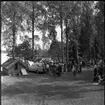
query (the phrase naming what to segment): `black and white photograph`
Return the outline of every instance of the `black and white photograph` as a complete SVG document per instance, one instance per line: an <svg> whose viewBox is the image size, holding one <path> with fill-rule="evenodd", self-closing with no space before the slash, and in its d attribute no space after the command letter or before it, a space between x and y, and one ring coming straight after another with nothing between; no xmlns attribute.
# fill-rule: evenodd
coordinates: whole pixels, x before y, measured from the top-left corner
<svg viewBox="0 0 105 105"><path fill-rule="evenodd" d="M1 13L0 17L1 27L1 73L1 105L104 105L104 96L105 74L105 45L104 22L104 1L1 1Z"/></svg>

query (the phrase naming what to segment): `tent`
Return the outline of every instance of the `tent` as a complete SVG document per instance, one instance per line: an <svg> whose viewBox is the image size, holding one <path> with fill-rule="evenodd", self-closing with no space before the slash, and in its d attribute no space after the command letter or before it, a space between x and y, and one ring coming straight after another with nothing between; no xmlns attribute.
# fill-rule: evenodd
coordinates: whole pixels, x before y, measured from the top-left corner
<svg viewBox="0 0 105 105"><path fill-rule="evenodd" d="M11 75L16 75L14 76L19 75L24 75L28 74L27 71L28 71L28 67L24 62L19 59L15 59L11 58L9 59L1 65L2 67L3 72L6 74ZM23 71L23 69L24 69L24 70Z"/></svg>

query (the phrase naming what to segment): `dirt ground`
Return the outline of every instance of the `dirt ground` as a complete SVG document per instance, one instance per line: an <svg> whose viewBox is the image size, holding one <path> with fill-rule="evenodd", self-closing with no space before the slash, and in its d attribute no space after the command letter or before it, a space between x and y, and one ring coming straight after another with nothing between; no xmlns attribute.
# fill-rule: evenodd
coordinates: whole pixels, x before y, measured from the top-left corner
<svg viewBox="0 0 105 105"><path fill-rule="evenodd" d="M1 97L1 101L2 105L104 105L104 86L102 85L96 85L98 86L93 85L92 81L93 79L93 73L92 69L88 68L84 68L82 73L78 73L76 77L73 77L72 73L70 72L63 73L61 77L57 77L51 76L45 74L41 74L29 73L28 76L14 77L6 76L2 76L1 79L1 92L2 90Z"/></svg>

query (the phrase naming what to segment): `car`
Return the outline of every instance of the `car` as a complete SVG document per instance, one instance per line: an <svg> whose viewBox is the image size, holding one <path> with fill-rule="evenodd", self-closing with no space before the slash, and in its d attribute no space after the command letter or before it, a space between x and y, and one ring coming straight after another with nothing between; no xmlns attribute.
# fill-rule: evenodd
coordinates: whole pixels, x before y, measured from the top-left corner
<svg viewBox="0 0 105 105"><path fill-rule="evenodd" d="M29 66L29 71L33 71L37 73L42 72L44 72L44 64L43 63L39 61L40 62L36 61L38 62L28 61L29 65L28 68Z"/></svg>
<svg viewBox="0 0 105 105"><path fill-rule="evenodd" d="M54 62L50 59L52 58L38 58L34 61L36 62L30 61L28 61L29 65L29 71L33 71L37 73L41 72L45 72L46 66L45 68L46 65L45 64L50 62Z"/></svg>

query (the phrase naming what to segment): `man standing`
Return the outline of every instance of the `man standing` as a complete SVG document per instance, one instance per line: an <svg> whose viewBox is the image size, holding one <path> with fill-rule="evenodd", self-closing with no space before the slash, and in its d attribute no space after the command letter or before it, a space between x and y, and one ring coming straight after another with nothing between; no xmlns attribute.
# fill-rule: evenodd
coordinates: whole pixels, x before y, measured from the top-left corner
<svg viewBox="0 0 105 105"><path fill-rule="evenodd" d="M97 77L98 73L98 68L95 60L94 69L94 75L93 82L98 82L98 75Z"/></svg>
<svg viewBox="0 0 105 105"><path fill-rule="evenodd" d="M81 74L82 70L82 60L79 65L79 71Z"/></svg>
<svg viewBox="0 0 105 105"><path fill-rule="evenodd" d="M55 73L59 76L61 76L62 68L63 67L59 64L57 68L57 73Z"/></svg>

